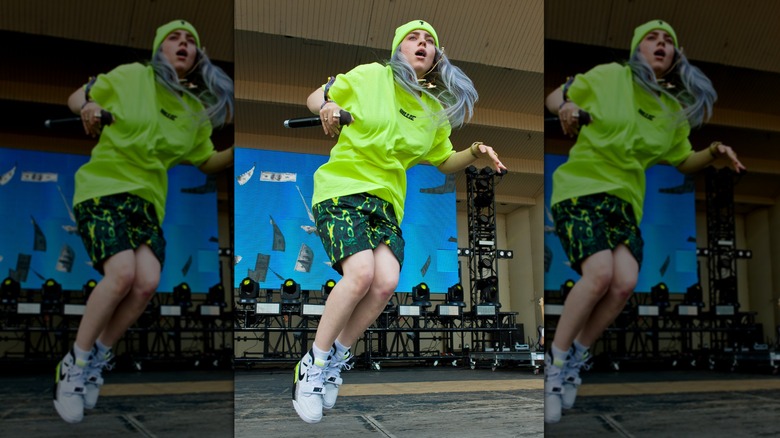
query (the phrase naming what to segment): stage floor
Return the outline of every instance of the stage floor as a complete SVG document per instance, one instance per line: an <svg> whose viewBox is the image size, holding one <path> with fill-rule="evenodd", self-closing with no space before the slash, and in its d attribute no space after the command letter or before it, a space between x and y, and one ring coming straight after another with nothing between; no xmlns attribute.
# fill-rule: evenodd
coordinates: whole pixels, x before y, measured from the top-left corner
<svg viewBox="0 0 780 438"><path fill-rule="evenodd" d="M565 411L560 423L546 425L544 437L714 437L743 437L780 436L780 378L766 373L725 373L709 371L684 371L645 372L589 373L583 375L583 385L574 408Z"/></svg>
<svg viewBox="0 0 780 438"><path fill-rule="evenodd" d="M344 374L345 382L336 408L327 412L321 424L307 425L296 416L291 401L292 369L259 369L235 371L129 372L109 372L98 406L87 413L82 424L67 424L56 415L51 400L52 373L20 374L4 373L0 379L4 399L0 411L0 436L59 437L96 435L158 437L200 436L217 437L296 437L306 434L321 436L431 437L436 436L461 437L487 436L500 437L648 437L685 436L731 437L780 436L780 377L765 373L730 373L701 370L652 372L645 371L587 372L575 409L566 411L560 424L542 424L543 379L527 368L470 369L442 367L385 367L380 371L354 370Z"/></svg>
<svg viewBox="0 0 780 438"><path fill-rule="evenodd" d="M381 371L354 370L342 375L345 381L335 408L326 412L322 421L314 425L306 424L297 417L291 402L292 369L283 371L237 371L235 379L235 437L298 437L305 433L318 436L437 437L541 437L543 433L543 379L541 374L535 376L529 368L504 369L469 369L438 366L434 367L397 368L384 367Z"/></svg>

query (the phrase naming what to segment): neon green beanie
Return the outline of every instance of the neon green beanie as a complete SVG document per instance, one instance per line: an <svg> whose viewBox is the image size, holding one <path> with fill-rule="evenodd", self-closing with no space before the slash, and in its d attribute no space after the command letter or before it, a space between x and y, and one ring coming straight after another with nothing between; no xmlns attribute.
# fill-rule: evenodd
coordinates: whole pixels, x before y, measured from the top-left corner
<svg viewBox="0 0 780 438"><path fill-rule="evenodd" d="M413 20L401 26L396 29L391 51L391 54L395 52L397 48L406 36L411 32L415 30L425 30L433 37L436 47L439 48L439 41L435 30L430 24L422 20Z"/></svg>
<svg viewBox="0 0 780 438"><path fill-rule="evenodd" d="M197 47L201 49L199 36L193 25L186 21L178 19L180 20L175 20L161 26L157 30L153 45L152 57L157 52L164 39L172 32L178 30L186 30L194 37Z"/></svg>
<svg viewBox="0 0 780 438"><path fill-rule="evenodd" d="M678 40L674 29L666 22L662 20L652 20L639 26L635 29L632 41L630 54L633 54L644 37L653 30L664 30L672 37L675 48L679 48Z"/></svg>

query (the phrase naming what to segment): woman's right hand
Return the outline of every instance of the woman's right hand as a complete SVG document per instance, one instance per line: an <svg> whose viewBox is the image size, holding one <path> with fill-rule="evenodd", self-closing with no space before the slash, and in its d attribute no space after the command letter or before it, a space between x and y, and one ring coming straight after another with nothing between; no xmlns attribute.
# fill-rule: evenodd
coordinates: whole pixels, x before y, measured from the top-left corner
<svg viewBox="0 0 780 438"><path fill-rule="evenodd" d="M85 133L93 138L99 136L102 130L102 125L101 121L102 109L98 104L92 101L88 101L81 109L81 118Z"/></svg>
<svg viewBox="0 0 780 438"><path fill-rule="evenodd" d="M340 112L342 108L332 101L328 101L320 108L320 117L325 135L329 135L332 138L339 135L341 126L340 123Z"/></svg>
<svg viewBox="0 0 780 438"><path fill-rule="evenodd" d="M577 105L570 101L566 101L559 109L558 114L562 129L564 134L574 138L579 133L580 123L579 117L580 115L580 109Z"/></svg>

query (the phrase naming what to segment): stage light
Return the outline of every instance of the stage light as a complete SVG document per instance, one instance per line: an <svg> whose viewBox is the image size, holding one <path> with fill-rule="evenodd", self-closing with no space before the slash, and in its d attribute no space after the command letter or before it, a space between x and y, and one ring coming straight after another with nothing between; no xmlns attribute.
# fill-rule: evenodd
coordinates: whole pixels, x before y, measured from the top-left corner
<svg viewBox="0 0 780 438"><path fill-rule="evenodd" d="M323 300L327 300L327 298L336 284L336 281L332 279L328 279L322 286L321 291L323 296Z"/></svg>
<svg viewBox="0 0 780 438"><path fill-rule="evenodd" d="M669 306L669 292L668 288L666 284L661 282L651 288L651 300L652 304L660 307L664 308Z"/></svg>
<svg viewBox="0 0 780 438"><path fill-rule="evenodd" d="M224 287L221 282L210 287L207 294L205 303L198 306L197 312L202 316L220 316L223 308L227 306L225 299Z"/></svg>
<svg viewBox="0 0 780 438"><path fill-rule="evenodd" d="M479 267L483 269L488 269L492 268L493 264L493 259L489 257L484 257L486 258L481 258L479 261Z"/></svg>
<svg viewBox="0 0 780 438"><path fill-rule="evenodd" d="M224 288L221 282L210 287L208 293L207 292L206 304L211 306L226 307L226 303L225 294Z"/></svg>
<svg viewBox="0 0 780 438"><path fill-rule="evenodd" d="M696 283L688 287L683 298L683 303L677 306L677 314L680 316L698 316L699 313L699 309L704 307L703 298L703 292L700 284Z"/></svg>
<svg viewBox="0 0 780 438"><path fill-rule="evenodd" d="M42 298L41 309L43 313L48 313L50 314L59 313L60 308L59 307L62 302L62 286L56 281L50 278L45 281L42 286Z"/></svg>
<svg viewBox="0 0 780 438"><path fill-rule="evenodd" d="M560 290L560 294L564 301L565 301L572 288L573 288L575 284L574 280L571 279L567 279L561 286Z"/></svg>
<svg viewBox="0 0 780 438"><path fill-rule="evenodd" d="M255 304L255 313L259 315L281 315L281 302L259 302Z"/></svg>
<svg viewBox="0 0 780 438"><path fill-rule="evenodd" d="M513 251L511 250L498 250L497 253L497 257L500 259L512 259L513 257Z"/></svg>
<svg viewBox="0 0 780 438"><path fill-rule="evenodd" d="M498 298L498 280L496 276L490 276L488 277L477 280L476 285L480 295L480 303L494 305L500 307L500 304Z"/></svg>
<svg viewBox="0 0 780 438"><path fill-rule="evenodd" d="M449 287L447 293L446 299L446 303L456 305L465 306L464 297L464 290L461 284L457 283Z"/></svg>
<svg viewBox="0 0 780 438"><path fill-rule="evenodd" d="M474 205L478 208L487 208L493 204L493 191L483 192L477 193L474 199Z"/></svg>
<svg viewBox="0 0 780 438"><path fill-rule="evenodd" d="M5 305L13 305L17 304L21 294L21 286L19 282L11 277L5 278L0 286L0 304Z"/></svg>
<svg viewBox="0 0 780 438"><path fill-rule="evenodd" d="M173 300L174 304L180 307L184 308L188 308L192 307L191 290L189 286L186 282L183 282L173 288Z"/></svg>
<svg viewBox="0 0 780 438"><path fill-rule="evenodd" d="M695 283L687 288L686 294L685 294L683 302L689 305L695 305L703 307L703 291L700 283Z"/></svg>
<svg viewBox="0 0 780 438"><path fill-rule="evenodd" d="M259 287L257 282L250 278L246 277L241 281L239 289L239 304L255 304L259 295Z"/></svg>
<svg viewBox="0 0 780 438"><path fill-rule="evenodd" d="M454 317L462 315L462 309L465 307L463 286L459 283L449 287L447 292L445 304L436 306L436 312L439 317Z"/></svg>
<svg viewBox="0 0 780 438"><path fill-rule="evenodd" d="M300 303L301 291L300 284L291 279L286 279L281 286L281 299L282 303L289 304L296 304Z"/></svg>
<svg viewBox="0 0 780 438"><path fill-rule="evenodd" d="M426 308L431 306L430 297L430 290L427 284L422 282L412 288L412 297L413 305L423 307L421 308Z"/></svg>
<svg viewBox="0 0 780 438"><path fill-rule="evenodd" d="M82 292L84 299L85 303L86 302L96 286L97 286L97 281L93 279L89 279L82 287Z"/></svg>
<svg viewBox="0 0 780 438"><path fill-rule="evenodd" d="M477 169L475 166L471 165L465 169L465 173L470 176L476 176L478 173Z"/></svg>
<svg viewBox="0 0 780 438"><path fill-rule="evenodd" d="M470 256L471 254L471 249L469 248L458 248L457 251L457 255L460 256Z"/></svg>
<svg viewBox="0 0 780 438"><path fill-rule="evenodd" d="M487 166L483 168L482 168L480 172L481 175L489 177L494 175L494 172L492 168Z"/></svg>

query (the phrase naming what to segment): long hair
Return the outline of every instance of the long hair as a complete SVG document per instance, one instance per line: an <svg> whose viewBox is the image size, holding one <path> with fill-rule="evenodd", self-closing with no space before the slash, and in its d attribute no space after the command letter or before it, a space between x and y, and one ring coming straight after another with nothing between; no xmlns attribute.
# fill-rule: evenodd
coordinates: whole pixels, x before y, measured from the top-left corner
<svg viewBox="0 0 780 438"><path fill-rule="evenodd" d="M179 98L185 93L198 100L202 103L205 109L203 119L209 119L213 127L218 128L232 120L234 112L233 92L234 88L233 81L222 69L212 63L206 54L197 47L195 62L185 80L181 81L176 71L159 49L155 54L149 64L154 68L156 81ZM189 83L195 87L190 88Z"/></svg>
<svg viewBox="0 0 780 438"><path fill-rule="evenodd" d="M641 54L638 49L632 54L628 64L632 71L634 81L655 97L663 93L677 100L683 108L679 117L687 120L691 127L701 126L711 118L713 105L717 98L717 94L711 82L701 70L690 63L682 52L675 48L675 56L670 70L663 78L666 86L660 85L653 70Z"/></svg>
<svg viewBox="0 0 780 438"><path fill-rule="evenodd" d="M478 94L470 78L459 68L453 65L442 51L437 47L434 59L434 69L426 74L426 80L430 83L435 84L435 88L428 88L421 85L413 68L400 51L400 45L387 63L391 68L396 83L416 98L426 110L430 111L421 100L420 95L424 93L440 102L443 108L441 113L433 114L440 125L446 118L453 128L457 128L470 121L473 115L473 107L478 98Z"/></svg>

